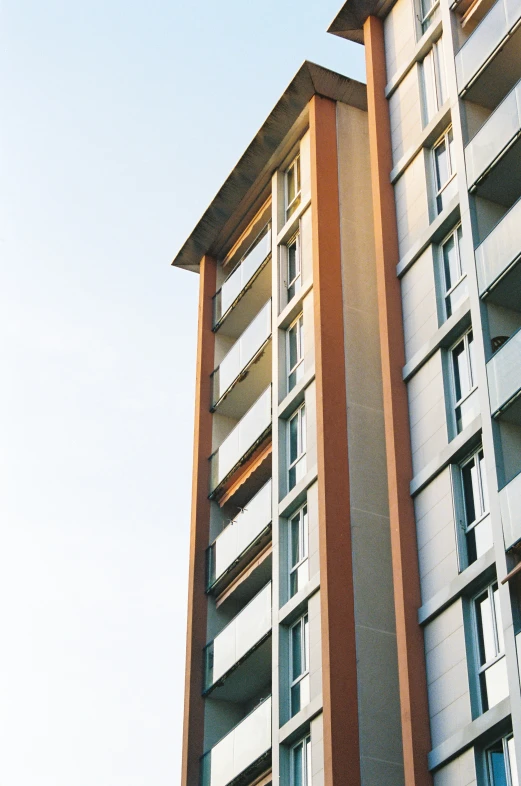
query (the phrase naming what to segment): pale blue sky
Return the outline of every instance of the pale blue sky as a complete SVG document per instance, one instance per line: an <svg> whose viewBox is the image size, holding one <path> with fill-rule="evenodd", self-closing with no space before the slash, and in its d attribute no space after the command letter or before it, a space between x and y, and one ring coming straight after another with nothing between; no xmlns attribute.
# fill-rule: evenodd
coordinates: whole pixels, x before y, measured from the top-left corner
<svg viewBox="0 0 521 786"><path fill-rule="evenodd" d="M237 0L188 4L173 0L96 0L0 1L1 144L0 287L1 350L0 529L0 786L176 786L179 782L193 412L197 278L168 264L304 59L309 59L363 80L363 50L324 33L341 0L316 3L267 0L249 6Z"/></svg>

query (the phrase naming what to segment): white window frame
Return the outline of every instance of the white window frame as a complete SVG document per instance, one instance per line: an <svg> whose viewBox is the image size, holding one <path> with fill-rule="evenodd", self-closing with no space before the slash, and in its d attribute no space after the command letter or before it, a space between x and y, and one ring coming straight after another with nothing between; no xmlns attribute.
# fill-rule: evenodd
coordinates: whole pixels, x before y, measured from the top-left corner
<svg viewBox="0 0 521 786"><path fill-rule="evenodd" d="M452 305L450 300L455 291L467 277L463 267L462 252L461 245L463 240L462 229L462 225L460 222L444 239L440 247L440 259L443 287L444 315L447 320L452 314ZM445 253L445 248L453 239L459 277L454 283L448 281Z"/></svg>
<svg viewBox="0 0 521 786"><path fill-rule="evenodd" d="M487 482L483 447L481 444L459 464L457 470L461 510L461 517L460 521L462 536L464 540L464 546L460 561L462 569L466 568L482 555L477 553L476 538L476 528L484 522L490 515ZM466 479L468 476L469 490L472 495L475 518L470 522L470 512L467 506ZM470 475L466 475L473 462L475 470L477 483L477 488L475 488ZM489 522L489 534L492 542L491 526Z"/></svg>
<svg viewBox="0 0 521 786"><path fill-rule="evenodd" d="M424 97L424 120L425 126L434 117L444 104L447 99L447 85L444 55L443 38L441 38L434 42L431 49L422 62L422 70Z"/></svg>
<svg viewBox="0 0 521 786"><path fill-rule="evenodd" d="M290 750L290 786L312 786L311 751L311 737L308 733L304 738L298 741ZM302 750L302 768L299 777L301 781L295 781L295 756L296 752L300 747Z"/></svg>
<svg viewBox="0 0 521 786"><path fill-rule="evenodd" d="M285 264L286 294L288 303L297 295L301 288L302 280L301 244L300 228L285 245ZM295 276L290 280L289 259L289 248L295 244ZM291 293L292 287L294 291Z"/></svg>
<svg viewBox="0 0 521 786"><path fill-rule="evenodd" d="M287 392L289 393L297 384L303 373L304 353L304 337L303 312L301 312L295 320L290 325L286 331L286 368ZM291 331L296 328L296 338L297 358L294 365L290 367L291 357L290 343L291 341ZM295 374L295 381L291 385L291 376ZM298 375L300 372L300 378Z"/></svg>
<svg viewBox="0 0 521 786"><path fill-rule="evenodd" d="M289 663L290 667L289 671L290 683L290 715L292 717L306 705L302 703L301 692L299 692L299 704L298 708L294 708L293 703L293 689L305 679L309 677L309 653L310 649L309 642L309 622L308 613L306 612L290 627L289 636L290 641L289 652ZM297 676L293 675L293 651L294 643L293 632L297 627L301 627L300 644L300 661L302 665L301 671Z"/></svg>
<svg viewBox="0 0 521 786"><path fill-rule="evenodd" d="M469 338L471 335L473 340L473 331L471 327L465 334L463 334L451 348L449 353L450 359L451 392L453 420L456 433L460 433L463 429L463 425L460 429L458 423L461 418L458 418L458 411L467 400L473 395L477 388L477 383L475 380L475 369L473 368L472 357ZM469 390L457 398L455 364L455 352L463 342L464 347L463 351L465 355L470 385Z"/></svg>
<svg viewBox="0 0 521 786"><path fill-rule="evenodd" d="M440 0L434 0L430 6L426 11L425 8L425 4L423 0L418 0L419 13L418 17L420 22L422 34L425 33L430 26L433 20L433 17L440 6Z"/></svg>
<svg viewBox="0 0 521 786"><path fill-rule="evenodd" d="M453 128L451 124L443 133L433 146L432 151L432 161L436 207L438 215L444 209L443 201L443 195L456 176L456 172L452 158L451 147L454 143L453 136ZM436 150L445 144L447 157L448 179L443 183L439 182L436 153Z"/></svg>
<svg viewBox="0 0 521 786"><path fill-rule="evenodd" d="M288 477L288 490L294 488L297 483L296 474L296 468L300 461L305 461L306 451L306 406L304 402L288 420L287 439L287 455ZM291 423L297 418L297 455L292 461L291 456ZM295 482L291 484L291 472L295 468Z"/></svg>
<svg viewBox="0 0 521 786"><path fill-rule="evenodd" d="M290 598L294 596L301 588L298 581L299 571L309 561L309 519L307 502L303 506L296 511L290 518L288 522L288 593ZM292 561L293 549L293 523L298 517L298 537L299 541L298 546L299 558L294 565ZM293 591L292 584L293 575L295 578L296 589Z"/></svg>
<svg viewBox="0 0 521 786"><path fill-rule="evenodd" d="M299 205L301 200L301 168L300 153L298 153L284 172L284 193L285 219L287 222ZM288 176L292 170L294 170L295 180L295 194L292 200L289 200L288 187Z"/></svg>
<svg viewBox="0 0 521 786"><path fill-rule="evenodd" d="M504 658L505 654L504 639L500 608L498 612L493 594L498 591L498 583L496 579L476 595L473 600L474 643L481 709L482 713L486 711L493 705L489 705L486 687L486 672ZM482 654L480 642L484 635L482 627L480 631L478 604L485 595L488 596L495 654L487 660L485 654Z"/></svg>
<svg viewBox="0 0 521 786"><path fill-rule="evenodd" d="M503 758L508 786L518 786L518 777L516 767L514 740L513 733L511 732L499 738L484 750L485 766L487 778L487 786L500 786L494 780L491 759L492 748L498 748L498 744L501 744L503 754Z"/></svg>

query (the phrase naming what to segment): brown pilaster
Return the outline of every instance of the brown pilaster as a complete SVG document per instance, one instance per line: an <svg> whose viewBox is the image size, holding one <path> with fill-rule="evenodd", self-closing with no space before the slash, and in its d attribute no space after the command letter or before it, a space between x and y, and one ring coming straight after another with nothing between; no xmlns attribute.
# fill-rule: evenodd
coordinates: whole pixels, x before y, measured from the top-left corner
<svg viewBox="0 0 521 786"><path fill-rule="evenodd" d="M430 738L423 636L416 616L421 602L414 509L409 488L412 470L407 392L401 373L405 362L400 284L395 272L399 257L394 193L390 178L392 155L389 110L385 95L386 73L383 25L380 19L370 15L364 25L364 38L366 57L368 110L379 313L391 537L403 746L406 786L421 786L433 783L427 764Z"/></svg>
<svg viewBox="0 0 521 786"><path fill-rule="evenodd" d="M207 603L205 592L205 551L209 541L210 503L208 499L209 485L209 457L212 451L212 417L210 411L210 376L213 370L215 337L212 331L212 300L216 287L216 261L208 256L204 256L200 265L200 279L195 404L193 470L188 603L183 742L181 786L193 786L199 783L199 759L203 752L204 712L204 701L202 697L203 673L203 649L206 643Z"/></svg>
<svg viewBox="0 0 521 786"><path fill-rule="evenodd" d="M316 95L310 102L314 314L316 357L317 440L319 512L319 539L321 582L322 670L324 713L324 765L326 786L356 786L360 784L359 743L355 632L351 537L343 312L336 118L336 102Z"/></svg>

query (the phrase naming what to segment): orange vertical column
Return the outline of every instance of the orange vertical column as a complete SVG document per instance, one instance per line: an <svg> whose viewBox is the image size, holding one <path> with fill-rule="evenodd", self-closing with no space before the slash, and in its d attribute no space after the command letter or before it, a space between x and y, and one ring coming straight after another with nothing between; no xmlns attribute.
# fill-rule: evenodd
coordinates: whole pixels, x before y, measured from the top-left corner
<svg viewBox="0 0 521 786"><path fill-rule="evenodd" d="M412 470L407 392L401 372L405 363L401 295L396 269L399 258L397 229L393 187L390 181L392 155L389 110L385 95L386 73L383 25L377 17L370 16L364 24L364 37L366 61L371 165L382 369L393 572L405 780L406 786L432 784L427 762L430 740L423 636L416 616L421 602L414 509L410 493Z"/></svg>
<svg viewBox="0 0 521 786"><path fill-rule="evenodd" d="M210 376L213 370L215 336L212 331L213 315L213 298L216 286L216 262L212 257L204 256L200 265L200 279L195 402L194 443L189 571L188 608L182 765L181 786L193 786L199 782L199 759L203 752L204 716L204 700L202 696L203 674L203 649L206 643L207 603L205 592L205 579L206 573L205 554L209 541L210 503L208 499L209 487L209 458L212 447L212 417L210 412L211 382Z"/></svg>
<svg viewBox="0 0 521 786"><path fill-rule="evenodd" d="M326 786L357 786L360 781L356 655L351 536L343 309L336 119L336 102L315 95L310 104L314 318L316 357L317 439L322 640L322 665L324 720L324 765Z"/></svg>

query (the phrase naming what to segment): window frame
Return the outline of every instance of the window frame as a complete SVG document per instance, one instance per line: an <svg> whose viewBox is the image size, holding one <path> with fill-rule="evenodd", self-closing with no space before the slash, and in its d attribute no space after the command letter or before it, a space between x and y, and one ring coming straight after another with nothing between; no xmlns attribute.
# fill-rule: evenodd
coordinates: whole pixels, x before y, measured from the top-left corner
<svg viewBox="0 0 521 786"><path fill-rule="evenodd" d="M301 244L300 227L285 245L285 258L286 302L288 303L298 294L302 287L302 271ZM289 269L290 259L290 247L295 245L295 276L290 281L290 273ZM293 293L291 291L293 287Z"/></svg>
<svg viewBox="0 0 521 786"><path fill-rule="evenodd" d="M287 393L291 392L302 378L304 370L304 354L305 350L303 316L303 310L289 326L286 330L286 383ZM297 359L294 365L290 367L291 357L291 347L290 343L291 339L291 331L297 326L296 335ZM295 374L295 381L291 385L291 376ZM300 369L300 377L299 374L299 367Z"/></svg>
<svg viewBox="0 0 521 786"><path fill-rule="evenodd" d="M299 696L298 708L294 708L294 688L301 685L304 679L309 678L309 655L310 651L309 632L309 618L307 610L303 615L298 618L290 627L289 632L289 679L290 717L294 717L309 701L304 704L302 702L300 689ZM300 653L301 671L296 677L293 673L293 656L294 640L293 633L299 626L301 630L300 641Z"/></svg>
<svg viewBox="0 0 521 786"><path fill-rule="evenodd" d="M439 247L441 274L441 278L443 289L443 315L445 321L453 315L453 308L450 300L455 291L468 277L463 265L463 257L462 250L463 234L461 221L459 222L442 241ZM448 286L447 264L446 263L445 248L453 239L459 277L459 278Z"/></svg>
<svg viewBox="0 0 521 786"><path fill-rule="evenodd" d="M422 70L422 78L424 101L424 125L427 125L442 107L448 98L447 79L445 64L443 38L442 36L433 43L431 48L424 58L421 64ZM432 112L428 110L432 108Z"/></svg>
<svg viewBox="0 0 521 786"><path fill-rule="evenodd" d="M307 563L308 565L308 581L309 579L309 519L308 506L306 501L289 519L288 524L288 595L291 599L302 587L299 586L298 578L300 568ZM293 529L292 524L298 516L299 559L293 565ZM292 588L292 577L296 575L296 590Z"/></svg>
<svg viewBox="0 0 521 786"><path fill-rule="evenodd" d="M497 704L489 704L486 682L486 672L505 658L505 646L501 615L498 580L496 579L480 590L472 599L473 632L477 682L481 714ZM484 639L483 625L480 626L480 613L478 609L478 604L486 595L488 599L491 619L495 654L490 658L486 660L486 653L482 653L482 643ZM498 605L496 606L494 594L497 590Z"/></svg>
<svg viewBox="0 0 521 786"><path fill-rule="evenodd" d="M311 786L312 782L311 753L311 735L308 733L290 748L290 786ZM295 769L294 765L295 757L295 751L301 747L302 749L302 769L300 773L300 783L295 780Z"/></svg>
<svg viewBox="0 0 521 786"><path fill-rule="evenodd" d="M420 23L421 31L422 36L426 32L433 22L433 18L436 12L440 7L440 0L434 0L431 5L429 9L425 12L424 4L423 0L418 0L418 5L419 11L418 18Z"/></svg>
<svg viewBox="0 0 521 786"><path fill-rule="evenodd" d="M306 428L306 404L305 400L295 411L288 420L287 435L287 449L288 491L292 490L296 486L298 482L296 475L296 467L306 456L307 441ZM294 460L291 459L291 423L297 418L297 454ZM291 476L292 470L295 470L295 481L291 483Z"/></svg>
<svg viewBox="0 0 521 786"><path fill-rule="evenodd" d="M453 127L451 123L436 141L432 148L432 157L433 179L437 214L441 213L445 206L443 203L443 194L456 177L457 173L452 160L452 151L454 142ZM447 157L447 168L450 174L444 183L439 182L436 152L444 144Z"/></svg>
<svg viewBox="0 0 521 786"><path fill-rule="evenodd" d="M473 365L473 357L470 347L469 335L474 342L473 331L471 326L452 346L449 351L450 369L451 405L452 419L456 435L464 431L463 420L461 413L458 419L458 410L461 410L462 405L476 392L478 385L475 379L476 374ZM457 385L455 367L455 352L462 343L464 347L463 351L465 355L468 375L471 383L468 391L457 399ZM461 380L458 381L461 389Z"/></svg>
<svg viewBox="0 0 521 786"><path fill-rule="evenodd" d="M300 151L299 151L284 172L284 207L285 223L289 220L300 204L301 200L301 170ZM289 200L288 186L289 174L293 169L295 176L295 194L292 200Z"/></svg>

